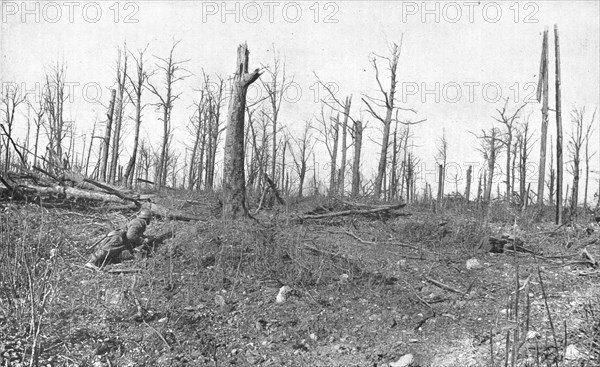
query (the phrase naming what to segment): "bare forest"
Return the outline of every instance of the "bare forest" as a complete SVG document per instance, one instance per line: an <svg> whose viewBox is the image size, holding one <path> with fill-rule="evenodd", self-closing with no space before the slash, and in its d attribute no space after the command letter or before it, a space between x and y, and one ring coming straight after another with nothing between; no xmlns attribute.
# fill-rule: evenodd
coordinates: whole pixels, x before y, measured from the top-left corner
<svg viewBox="0 0 600 367"><path fill-rule="evenodd" d="M385 366L389 367L532 366L600 366L600 187L598 103L571 96L569 86L588 78L572 71L568 40L573 40L572 30L559 24L537 24L530 44L514 38L510 41L535 52L513 77L534 86L529 100L506 95L478 109L484 117L463 128L441 120L436 111L406 98L407 74L420 41L411 32L389 33L356 63L366 84L358 90L343 82L352 71L332 49L316 47L336 64L334 82L330 66L304 68L284 46L273 42L266 53L240 33L219 47L225 66L218 70L186 55L199 46L178 35L169 38L168 46L126 38L102 51L102 69L101 97L85 107L96 115L87 120L69 74L81 61L58 55L33 73L35 81L23 83L18 75L2 76L0 104L0 366ZM107 237L147 209L152 213L145 250L96 270L84 265ZM303 105L289 101L299 84L312 103ZM11 16L15 8L5 5L3 16ZM447 60L444 71L460 67Z"/></svg>

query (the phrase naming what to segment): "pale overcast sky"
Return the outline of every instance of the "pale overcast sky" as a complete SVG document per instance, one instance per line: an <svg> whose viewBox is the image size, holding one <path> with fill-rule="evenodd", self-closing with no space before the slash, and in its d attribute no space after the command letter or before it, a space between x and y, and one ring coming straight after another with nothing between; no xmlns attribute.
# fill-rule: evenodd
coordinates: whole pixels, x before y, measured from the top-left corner
<svg viewBox="0 0 600 367"><path fill-rule="evenodd" d="M377 95L373 69L369 62L370 53L387 55L389 43L404 39L398 75L400 99L406 102L402 107L415 108L419 113L411 118L428 120L414 129L415 152L422 161L423 178L435 185L435 144L445 128L450 143L449 160L463 166L483 163L475 149L476 141L469 132L493 127L495 110L503 105L496 92L510 98L509 110L528 99L533 102L525 108L523 116L530 115L532 126L539 136L540 106L534 99L541 48L541 35L545 25L550 27L551 69L554 73L553 24L559 25L562 63L562 98L564 131L569 133L571 108L586 106L590 116L600 99L600 1L499 1L495 2L445 1L304 1L290 2L268 1L247 2L195 1L104 1L100 2L60 1L2 1L1 47L2 57L0 64L2 81L24 83L31 89L42 80L45 68L61 59L68 65L67 80L73 83L74 102L67 107L71 118L76 121L79 134L88 134L95 119L102 121L106 108L94 102L96 86L101 88L100 103L107 104L118 47L126 40L131 50L150 44L148 54L165 57L174 38L182 41L176 51L177 59L191 59L185 66L195 75L176 87L184 96L175 106L173 118L175 145L183 151L186 140L185 124L192 113L193 89L200 87L201 69L227 77L233 72L237 44L247 42L251 53L250 68L271 64L274 49L285 57L288 73L294 75L295 87L282 107L281 118L292 130L320 111L314 72L325 82L336 83L339 98L353 94L353 115L358 116L365 106L360 99L362 94ZM143 122L143 135L158 143L160 123L151 107L147 107ZM367 138L363 172L368 177L375 173L378 146ZM378 122L364 114L371 128L366 134L379 141ZM600 143L597 118L592 150L597 150ZM551 114L549 134L555 135L555 115ZM554 108L554 78L551 74L551 108ZM539 147L536 143L530 159L537 161ZM321 168L321 178L325 181L328 170ZM298 100L293 96L298 89L302 94ZM153 65L155 60L151 56L146 64ZM19 124L24 125L25 117L21 115ZM594 168L598 171L597 155ZM148 103L152 97L146 92Z"/></svg>

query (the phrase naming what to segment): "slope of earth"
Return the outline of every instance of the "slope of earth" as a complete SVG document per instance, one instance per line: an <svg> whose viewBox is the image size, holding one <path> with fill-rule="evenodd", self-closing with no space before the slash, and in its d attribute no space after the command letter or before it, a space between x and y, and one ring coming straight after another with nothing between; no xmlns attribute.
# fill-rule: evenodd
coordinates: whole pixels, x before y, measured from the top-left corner
<svg viewBox="0 0 600 367"><path fill-rule="evenodd" d="M203 207L207 199L166 197L161 204L201 216L205 220L193 223L156 220L148 229L149 235L173 230L175 237L157 246L149 257L109 266L105 272L92 272L82 266L95 241L109 229L124 224L131 213L43 209L35 205L7 205L1 219L3 253L0 258L0 366L27 366L38 329L41 366L392 366L403 354L413 354L415 366L449 367L502 365L514 356L517 366L600 366L600 276L579 256L584 247L590 256L600 258L598 227L582 226L561 227L533 223L527 215L511 216L510 210L499 207L486 220L480 207L462 207L435 214L428 208L406 207L409 217L385 218L347 216L323 220L299 220L296 214L312 207L318 200L300 204L291 212L263 211L253 219L224 224ZM525 247L538 253L486 253L477 248L488 235L499 237L505 233L522 239ZM282 286L290 287L282 303L275 300ZM465 266L468 259L478 259L473 268Z"/></svg>

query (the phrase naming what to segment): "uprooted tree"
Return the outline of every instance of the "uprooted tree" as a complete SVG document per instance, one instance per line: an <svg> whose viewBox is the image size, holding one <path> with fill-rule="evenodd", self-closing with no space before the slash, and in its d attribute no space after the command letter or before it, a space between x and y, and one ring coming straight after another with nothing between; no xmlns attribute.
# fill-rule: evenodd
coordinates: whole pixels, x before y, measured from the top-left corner
<svg viewBox="0 0 600 367"><path fill-rule="evenodd" d="M259 78L261 74L259 69L255 69L252 73L248 73L249 55L247 44L245 43L238 46L237 55L236 72L233 78L231 86L231 97L229 106L224 156L223 187L223 196L222 219L233 219L240 215L247 216L247 209L245 203L245 183L244 160L244 121L246 110L246 95L249 86Z"/></svg>

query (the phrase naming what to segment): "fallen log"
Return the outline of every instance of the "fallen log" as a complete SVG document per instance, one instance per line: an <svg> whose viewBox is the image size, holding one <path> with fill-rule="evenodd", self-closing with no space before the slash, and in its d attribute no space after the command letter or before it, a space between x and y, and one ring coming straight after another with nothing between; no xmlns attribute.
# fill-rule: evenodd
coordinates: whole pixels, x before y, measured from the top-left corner
<svg viewBox="0 0 600 367"><path fill-rule="evenodd" d="M129 201L134 203L138 208L142 205L137 200L131 197L124 194L116 189L104 184L94 181L90 179L84 178L83 181L84 183L88 183L92 185L96 186L120 198L125 201Z"/></svg>
<svg viewBox="0 0 600 367"><path fill-rule="evenodd" d="M152 211L155 215L161 218L173 220L184 221L198 221L202 220L202 218L190 215L183 212L170 210L160 205L152 203L142 203L142 208L148 209Z"/></svg>
<svg viewBox="0 0 600 367"><path fill-rule="evenodd" d="M322 214L310 214L299 216L295 219L301 220L314 219L321 219L352 215L367 215L386 212L403 208L406 204L403 203L401 204L380 206L372 209L354 209L336 212L330 212Z"/></svg>
<svg viewBox="0 0 600 367"><path fill-rule="evenodd" d="M48 187L32 185L18 187L18 189L22 191L28 191L33 194L46 195L56 195L65 198L84 199L104 202L121 203L125 201L110 194L88 191L75 188L58 186L52 187Z"/></svg>

